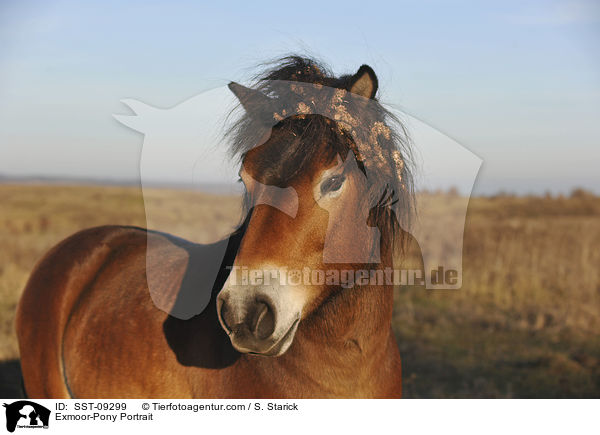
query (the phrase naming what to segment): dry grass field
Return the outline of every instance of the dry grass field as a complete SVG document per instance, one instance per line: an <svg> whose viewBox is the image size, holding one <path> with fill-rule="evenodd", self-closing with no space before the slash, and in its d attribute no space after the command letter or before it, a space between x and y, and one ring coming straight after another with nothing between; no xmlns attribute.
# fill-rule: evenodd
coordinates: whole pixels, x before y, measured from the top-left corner
<svg viewBox="0 0 600 435"><path fill-rule="evenodd" d="M418 287L401 287L396 290L394 326L403 358L405 397L600 397L600 205L600 199L579 190L568 197L515 197L504 195L488 198L473 198L470 202L465 232L463 286L461 290L428 291ZM14 311L21 292L35 263L51 246L79 229L106 224L147 225L140 188L22 184L0 184L0 397L18 396L20 388L19 358L14 329ZM148 193L154 205L151 223L169 229L177 235L207 242L215 233L201 233L205 223L211 223L218 234L225 234L235 223L239 212L237 199L182 191L156 190ZM420 264L414 243L402 265Z"/></svg>

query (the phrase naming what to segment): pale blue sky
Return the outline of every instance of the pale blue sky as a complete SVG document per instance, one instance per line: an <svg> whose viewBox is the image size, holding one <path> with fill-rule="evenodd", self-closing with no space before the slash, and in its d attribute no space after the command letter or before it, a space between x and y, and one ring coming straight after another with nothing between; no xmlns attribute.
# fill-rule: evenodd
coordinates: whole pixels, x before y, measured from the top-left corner
<svg viewBox="0 0 600 435"><path fill-rule="evenodd" d="M142 136L117 123L111 114L128 112L118 101L129 96L160 107L170 107L203 91L249 77L247 68L261 61L290 52L307 51L327 61L338 74L355 71L361 63L369 63L379 75L382 101L392 103L461 143L485 160L475 190L486 193L501 190L522 192L567 191L577 185L600 191L600 3L596 1L522 1L484 2L477 1L352 2L303 2L297 6L290 2L191 3L183 2L101 2L5 1L0 4L0 174L129 179L138 177Z"/></svg>

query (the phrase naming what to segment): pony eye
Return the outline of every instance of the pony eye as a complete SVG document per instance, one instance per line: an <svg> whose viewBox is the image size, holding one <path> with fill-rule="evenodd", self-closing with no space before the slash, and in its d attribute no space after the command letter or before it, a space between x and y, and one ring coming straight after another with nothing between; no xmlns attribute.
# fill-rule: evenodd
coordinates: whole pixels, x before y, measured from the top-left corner
<svg viewBox="0 0 600 435"><path fill-rule="evenodd" d="M334 192L339 190L342 186L345 180L345 176L341 175L336 175L329 178L322 183L320 189L322 195Z"/></svg>

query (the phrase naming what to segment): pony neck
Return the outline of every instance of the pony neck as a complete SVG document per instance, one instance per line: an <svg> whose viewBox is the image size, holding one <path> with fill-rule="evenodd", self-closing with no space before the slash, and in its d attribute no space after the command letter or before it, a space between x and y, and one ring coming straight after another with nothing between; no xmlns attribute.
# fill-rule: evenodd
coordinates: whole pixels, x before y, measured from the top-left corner
<svg viewBox="0 0 600 435"><path fill-rule="evenodd" d="M391 328L393 304L393 285L373 286L367 285L338 291L309 316L301 322L293 342L286 353L277 358L263 358L245 355L241 366L250 365L258 378L271 379L274 385L270 394L285 396L290 394L302 397L399 397L401 393L401 377L400 356ZM377 269L384 270L392 265L392 255L387 251Z"/></svg>
<svg viewBox="0 0 600 435"><path fill-rule="evenodd" d="M371 286L363 286L340 290L301 323L293 344L279 362L295 361L294 366L298 372L318 383L326 382L334 372L337 379L345 379L351 387L345 394L349 395L360 394L360 384L371 385L375 379L380 379L384 367L392 367L384 362L399 355L391 327L393 307L393 285ZM376 267L382 270L391 266L391 255L389 259Z"/></svg>
<svg viewBox="0 0 600 435"><path fill-rule="evenodd" d="M299 328L300 336L295 338L313 340L322 344L324 339L328 344L327 348L339 347L333 351L338 352L342 349L356 348L361 353L374 354L381 350L389 339L391 332L391 324L393 309L393 285L365 285L347 289L339 290L333 297L322 305L315 313L305 320L305 328Z"/></svg>
<svg viewBox="0 0 600 435"><path fill-rule="evenodd" d="M349 289L339 289L310 316L305 320L306 328L299 330L301 334L299 338L314 339L323 343L323 339L327 340L328 344L343 348L357 348L362 353L372 354L382 350L389 340L391 333L391 323L393 312L393 284L383 282L382 285L357 285ZM385 279L385 269L393 266L392 246L387 243L381 243L381 263L372 266L370 270L381 271Z"/></svg>

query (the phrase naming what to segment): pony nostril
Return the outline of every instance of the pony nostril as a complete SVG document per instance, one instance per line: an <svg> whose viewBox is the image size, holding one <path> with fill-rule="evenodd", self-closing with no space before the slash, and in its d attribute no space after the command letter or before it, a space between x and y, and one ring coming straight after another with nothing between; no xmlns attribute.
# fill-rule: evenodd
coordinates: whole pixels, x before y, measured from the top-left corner
<svg viewBox="0 0 600 435"><path fill-rule="evenodd" d="M242 301L232 304L230 300L224 296L217 297L217 312L222 326L226 333L237 340L242 340L260 341L265 340L272 336L275 331L276 316L272 304L268 301L261 299L243 302Z"/></svg>
<svg viewBox="0 0 600 435"><path fill-rule="evenodd" d="M250 327L254 335L259 339L265 339L271 336L275 329L275 317L273 309L266 302L258 302L256 305L256 309Z"/></svg>
<svg viewBox="0 0 600 435"><path fill-rule="evenodd" d="M226 303L222 302L220 305L219 309L219 313L222 323L228 334L232 332L232 326L234 326L234 320L231 315Z"/></svg>

